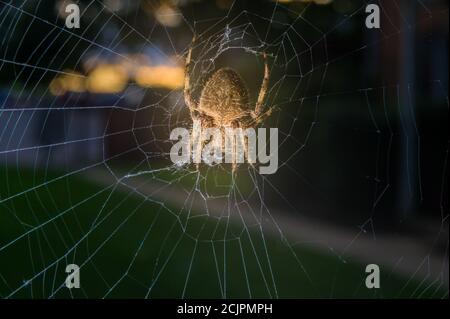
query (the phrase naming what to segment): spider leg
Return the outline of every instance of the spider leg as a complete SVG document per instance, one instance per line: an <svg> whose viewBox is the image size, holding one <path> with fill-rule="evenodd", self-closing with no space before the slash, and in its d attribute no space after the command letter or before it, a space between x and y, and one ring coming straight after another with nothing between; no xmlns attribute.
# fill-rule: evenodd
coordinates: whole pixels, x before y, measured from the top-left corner
<svg viewBox="0 0 450 319"><path fill-rule="evenodd" d="M261 111L267 91L269 82L269 68L267 60L267 55L264 51L263 55L264 63L264 76L258 98L255 108L254 113L254 117L256 118L260 115Z"/></svg>
<svg viewBox="0 0 450 319"><path fill-rule="evenodd" d="M252 122L253 126L257 126L261 123L267 118L271 116L271 114L278 108L274 106L273 106L268 109L268 110L263 113L253 117Z"/></svg>
<svg viewBox="0 0 450 319"><path fill-rule="evenodd" d="M192 115L192 113L197 110L197 105L195 101L192 97L190 75L191 71L191 60L193 44L194 43L196 39L195 34L192 40L192 41L192 42L187 55L185 67L184 95L185 103L188 107Z"/></svg>

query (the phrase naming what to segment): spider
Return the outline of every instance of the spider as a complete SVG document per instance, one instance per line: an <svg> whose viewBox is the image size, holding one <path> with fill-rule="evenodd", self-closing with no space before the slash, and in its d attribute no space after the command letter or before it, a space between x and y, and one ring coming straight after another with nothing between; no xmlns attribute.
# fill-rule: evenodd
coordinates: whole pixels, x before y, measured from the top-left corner
<svg viewBox="0 0 450 319"><path fill-rule="evenodd" d="M184 94L185 102L190 111L192 121L199 120L202 128L217 127L222 129L226 127L241 128L245 129L251 127L256 127L264 121L264 119L271 115L273 107L269 108L266 112L262 112L264 100L267 92L269 81L269 67L267 61L267 54L263 52L264 66L264 75L261 87L254 110L249 103L249 92L241 76L234 70L227 67L218 69L209 78L201 91L199 104L192 96L191 78L191 63L192 49L196 38L194 36L192 43L187 55L186 64Z"/></svg>

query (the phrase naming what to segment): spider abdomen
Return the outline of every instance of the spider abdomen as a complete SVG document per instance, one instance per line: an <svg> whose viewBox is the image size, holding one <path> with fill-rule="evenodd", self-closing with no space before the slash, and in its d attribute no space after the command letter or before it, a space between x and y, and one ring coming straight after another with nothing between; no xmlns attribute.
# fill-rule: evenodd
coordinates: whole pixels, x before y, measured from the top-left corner
<svg viewBox="0 0 450 319"><path fill-rule="evenodd" d="M229 68L221 68L214 73L207 81L201 93L199 106L199 110L214 119L216 125L229 125L234 121L249 114L249 94L246 86L243 80L237 72Z"/></svg>

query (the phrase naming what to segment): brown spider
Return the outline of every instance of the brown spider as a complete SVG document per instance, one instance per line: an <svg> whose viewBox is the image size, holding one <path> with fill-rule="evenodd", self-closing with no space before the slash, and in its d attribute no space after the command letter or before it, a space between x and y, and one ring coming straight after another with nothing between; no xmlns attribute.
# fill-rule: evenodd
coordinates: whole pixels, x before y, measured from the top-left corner
<svg viewBox="0 0 450 319"><path fill-rule="evenodd" d="M265 120L272 112L273 108L269 108L266 112L262 113L263 104L267 92L269 81L269 70L266 53L262 53L264 60L264 76L256 104L254 110L250 107L248 90L242 78L237 72L230 68L221 68L215 72L210 76L200 94L200 101L198 104L192 96L190 75L191 69L191 59L193 43L195 42L195 35L187 55L186 64L184 94L185 102L189 109L193 121L200 120L202 128L217 127L222 129L226 127L243 128L256 127Z"/></svg>

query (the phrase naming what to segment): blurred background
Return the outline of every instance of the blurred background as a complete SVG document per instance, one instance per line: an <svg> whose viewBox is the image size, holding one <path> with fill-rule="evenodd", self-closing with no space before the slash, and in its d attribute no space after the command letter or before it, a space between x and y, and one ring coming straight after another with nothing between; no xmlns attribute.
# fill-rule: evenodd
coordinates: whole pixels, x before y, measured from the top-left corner
<svg viewBox="0 0 450 319"><path fill-rule="evenodd" d="M292 0L275 1L175 0L0 1L0 296L6 298L183 298L255 298L448 298L448 149L448 2L439 0L420 1ZM193 126L183 99L186 53L192 47L194 96L197 100L209 75L222 66L232 67L244 78L254 104L263 78L262 52L268 52L271 75L265 107L275 106L276 111L262 126L280 128L279 168L276 174L260 176L255 169L242 164L234 175L229 167L174 167L169 158L171 129ZM81 289L68 289L64 286L65 266L74 262L81 267ZM381 289L365 288L365 266L374 263L381 267ZM381 29L366 29L366 6L372 2L380 7ZM65 27L67 4L80 5L80 29Z"/></svg>

